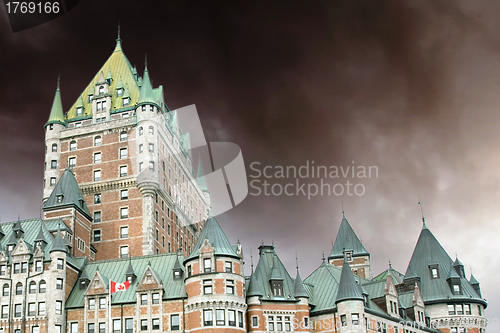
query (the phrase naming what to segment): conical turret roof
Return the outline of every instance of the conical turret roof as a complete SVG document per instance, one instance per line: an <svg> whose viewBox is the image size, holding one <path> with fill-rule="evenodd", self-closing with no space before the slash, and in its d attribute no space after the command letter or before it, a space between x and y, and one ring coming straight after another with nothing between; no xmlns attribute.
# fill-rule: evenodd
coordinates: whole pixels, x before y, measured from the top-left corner
<svg viewBox="0 0 500 333"><path fill-rule="evenodd" d="M309 297L304 287L303 282L300 276L299 270L297 268L297 273L295 281L294 293L296 298L300 297L305 298L309 298Z"/></svg>
<svg viewBox="0 0 500 333"><path fill-rule="evenodd" d="M344 257L344 261L340 279L339 287L335 303L338 303L342 301L351 300L358 300L365 301L358 286L355 279L350 267L346 259Z"/></svg>
<svg viewBox="0 0 500 333"><path fill-rule="evenodd" d="M198 252L202 245L205 239L214 247L216 255L226 255L235 257L239 258L233 247L215 217L210 217L206 222L196 244L187 260L198 257Z"/></svg>
<svg viewBox="0 0 500 333"><path fill-rule="evenodd" d="M156 100L153 89L151 83L148 70L146 65L144 73L144 77L142 83L141 90L140 88L139 104L149 103L153 103L156 104Z"/></svg>
<svg viewBox="0 0 500 333"><path fill-rule="evenodd" d="M259 279L256 278L256 273L252 272L250 279L249 287L247 293L247 297L258 296L262 296L264 295L264 291Z"/></svg>
<svg viewBox="0 0 500 333"><path fill-rule="evenodd" d="M62 237L60 228L58 228L56 235L54 239L50 253L57 251L67 253L67 250Z"/></svg>
<svg viewBox="0 0 500 333"><path fill-rule="evenodd" d="M57 124L55 123L61 124L66 126L66 123L63 111L63 109L61 97L59 83L59 79L58 82L57 87L53 102L48 121L45 125L46 126L50 124Z"/></svg>

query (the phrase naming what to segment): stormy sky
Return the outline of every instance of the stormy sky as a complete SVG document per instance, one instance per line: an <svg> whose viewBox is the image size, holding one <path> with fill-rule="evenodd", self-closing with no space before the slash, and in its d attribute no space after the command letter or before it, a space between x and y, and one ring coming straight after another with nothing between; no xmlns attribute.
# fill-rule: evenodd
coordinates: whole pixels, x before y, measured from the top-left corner
<svg viewBox="0 0 500 333"><path fill-rule="evenodd" d="M496 281L500 268L496 255L500 250L500 130L500 2L491 0L465 1L422 0L414 1L330 1L300 2L171 1L153 2L83 1L65 15L34 28L13 33L3 7L0 13L0 221L40 216L42 191L44 140L43 125L47 120L60 72L63 105L67 111L113 50L120 20L123 51L143 75L145 53L154 87L163 84L166 102L171 110L195 103L208 141L228 141L240 145L249 177L258 175L249 165L259 161L261 166L299 166L310 163L327 166L377 166L379 177L324 179L331 184L362 184L364 195L278 195L249 195L239 206L218 217L232 243L239 239L244 246L248 274L252 252L256 264L259 244L272 242L291 275L295 277L295 251L298 255L301 274L305 279L321 262L322 252L328 256L342 217L342 202L349 221L372 256L373 276L385 269L390 259L394 268L404 273L422 226L419 201L421 197L427 225L452 257L456 255L481 283L483 295L490 302L486 314L491 320L500 314L500 287ZM266 180L278 188L298 179L270 179ZM321 178L299 180L307 184L320 184Z"/></svg>

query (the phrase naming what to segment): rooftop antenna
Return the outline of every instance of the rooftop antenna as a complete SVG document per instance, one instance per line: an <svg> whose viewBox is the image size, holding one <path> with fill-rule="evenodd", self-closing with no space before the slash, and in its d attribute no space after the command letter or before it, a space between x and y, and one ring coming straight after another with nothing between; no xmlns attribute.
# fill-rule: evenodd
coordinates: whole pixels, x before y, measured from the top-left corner
<svg viewBox="0 0 500 333"><path fill-rule="evenodd" d="M58 73L57 89L58 91L60 88L60 73Z"/></svg>
<svg viewBox="0 0 500 333"><path fill-rule="evenodd" d="M419 200L418 204L420 205L422 217L422 222L425 227L425 219L424 215L422 202L420 197L419 195Z"/></svg>
<svg viewBox="0 0 500 333"><path fill-rule="evenodd" d="M253 259L252 248L251 251L251 271L253 275L253 267L254 267L253 263Z"/></svg>
<svg viewBox="0 0 500 333"><path fill-rule="evenodd" d="M389 261L389 268L392 268L392 264L390 258Z"/></svg>
<svg viewBox="0 0 500 333"><path fill-rule="evenodd" d="M343 202L341 202L342 210L343 218L345 218L345 213L344 209Z"/></svg>
<svg viewBox="0 0 500 333"><path fill-rule="evenodd" d="M295 253L296 255L296 259L295 257L296 261L296 265L297 273L299 268L298 263L298 259L297 252Z"/></svg>
<svg viewBox="0 0 500 333"><path fill-rule="evenodd" d="M323 264L325 261L325 255L323 250L322 252L322 258Z"/></svg>
<svg viewBox="0 0 500 333"><path fill-rule="evenodd" d="M120 20L118 20L118 36L117 40L120 41L121 41L120 34Z"/></svg>

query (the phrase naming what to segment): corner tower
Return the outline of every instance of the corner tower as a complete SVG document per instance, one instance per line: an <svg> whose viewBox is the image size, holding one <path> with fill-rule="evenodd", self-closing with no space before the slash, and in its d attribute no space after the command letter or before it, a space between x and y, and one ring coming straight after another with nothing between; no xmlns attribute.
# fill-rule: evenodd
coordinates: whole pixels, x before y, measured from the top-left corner
<svg viewBox="0 0 500 333"><path fill-rule="evenodd" d="M331 253L328 258L328 262L333 265L338 267L342 267L344 263L344 258L346 259L354 274L366 278L370 278L370 255L361 242L343 213L343 216L335 242L333 245Z"/></svg>

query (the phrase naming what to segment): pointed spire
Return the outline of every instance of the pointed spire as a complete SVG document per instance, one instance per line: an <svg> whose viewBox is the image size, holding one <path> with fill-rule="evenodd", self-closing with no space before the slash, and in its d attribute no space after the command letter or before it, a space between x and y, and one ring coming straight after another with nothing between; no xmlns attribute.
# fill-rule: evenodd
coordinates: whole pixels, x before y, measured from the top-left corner
<svg viewBox="0 0 500 333"><path fill-rule="evenodd" d="M62 102L60 92L60 81L58 77L58 80L57 87L52 106L50 113L49 118L45 126L58 123L59 124L66 125L66 123L64 117Z"/></svg>
<svg viewBox="0 0 500 333"><path fill-rule="evenodd" d="M40 225L38 233L34 241L36 243L34 244L40 243L42 251L44 249L47 244L47 242L44 235L43 226L44 221L40 221Z"/></svg>
<svg viewBox="0 0 500 333"><path fill-rule="evenodd" d="M116 44L114 52L121 51L122 51L121 46L121 41L122 41L120 37L120 22L118 22L118 33L116 41Z"/></svg>
<svg viewBox="0 0 500 333"><path fill-rule="evenodd" d="M343 217L340 225L338 233L329 258L335 259L339 259L344 257L345 251L352 251L352 256L357 256L364 255L369 256L368 252L363 245L343 213Z"/></svg>
<svg viewBox="0 0 500 333"><path fill-rule="evenodd" d="M297 268L297 273L295 281L295 286L294 290L295 298L309 298L309 297L306 291L301 278L300 275L298 267Z"/></svg>
<svg viewBox="0 0 500 333"><path fill-rule="evenodd" d="M95 91L95 84L92 82L91 81L90 88L88 94L89 95L94 95Z"/></svg>
<svg viewBox="0 0 500 333"><path fill-rule="evenodd" d="M201 159L201 155L199 153L198 158L197 178L197 181L201 190L207 192L208 192L208 187L204 176L204 172L202 163Z"/></svg>
<svg viewBox="0 0 500 333"><path fill-rule="evenodd" d="M277 265L277 256L275 255L273 255L273 265L271 271L271 275L270 280L284 280L280 270L279 269L279 265Z"/></svg>
<svg viewBox="0 0 500 333"><path fill-rule="evenodd" d="M61 232L60 226L59 224L57 232L54 239L50 253L57 251L67 253L67 251Z"/></svg>
<svg viewBox="0 0 500 333"><path fill-rule="evenodd" d="M350 267L345 257L344 256L344 261L340 279L339 286L335 302L336 304L342 301L349 300L356 300L365 301L355 279Z"/></svg>
<svg viewBox="0 0 500 333"><path fill-rule="evenodd" d="M419 200L418 204L420 205L422 218L423 228L426 228L425 219L423 209L423 205L421 200L419 196Z"/></svg>
<svg viewBox="0 0 500 333"><path fill-rule="evenodd" d="M264 296L264 289L260 280L257 276L256 272L252 272L250 279L250 283L247 294L247 297L258 296Z"/></svg>
<svg viewBox="0 0 500 333"><path fill-rule="evenodd" d="M123 87L123 83L121 75L120 78L116 87L116 89L124 88Z"/></svg>
<svg viewBox="0 0 500 333"><path fill-rule="evenodd" d="M111 68L109 68L108 73L106 77L106 80L108 80L108 83L109 85L112 79L112 75Z"/></svg>
<svg viewBox="0 0 500 333"><path fill-rule="evenodd" d="M132 283L135 281L136 277L136 275L132 266L131 261L131 257L129 257L129 262L126 273L125 272L126 278L126 279Z"/></svg>
<svg viewBox="0 0 500 333"><path fill-rule="evenodd" d="M140 90L139 103L152 103L156 104L156 101L150 79L149 74L147 67L147 60L146 62L144 74L144 75L141 88Z"/></svg>

